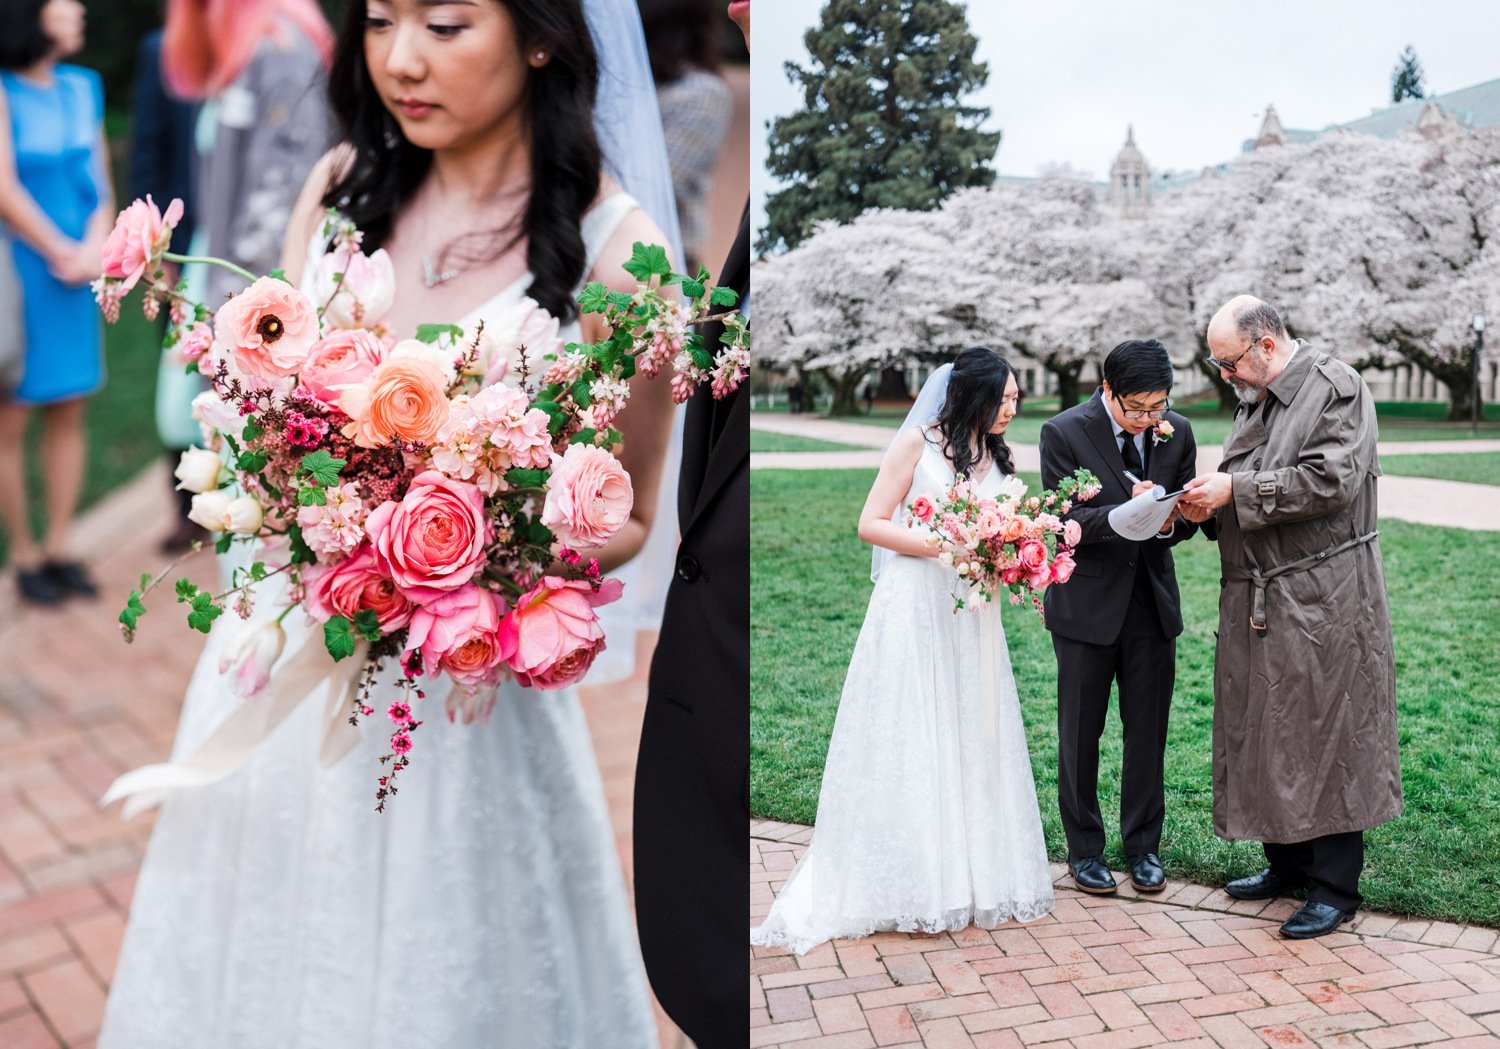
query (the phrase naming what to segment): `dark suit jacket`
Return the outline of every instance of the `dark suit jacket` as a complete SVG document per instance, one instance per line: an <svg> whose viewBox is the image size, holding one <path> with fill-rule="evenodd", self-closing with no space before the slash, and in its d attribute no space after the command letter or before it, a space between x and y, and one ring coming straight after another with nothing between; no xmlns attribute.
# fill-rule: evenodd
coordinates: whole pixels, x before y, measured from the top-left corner
<svg viewBox="0 0 1500 1049"><path fill-rule="evenodd" d="M133 200L150 194L163 212L174 197L184 200L184 217L173 232L172 251L182 253L188 252L194 225L194 185L195 128L198 110L194 104L174 98L166 90L161 67L162 31L158 30L144 37L138 50L129 160L129 195Z"/></svg>
<svg viewBox="0 0 1500 1049"><path fill-rule="evenodd" d="M665 1010L700 1049L743 1046L748 1043L746 919L749 895L745 850L748 837L749 660L749 402L747 385L718 402L704 383L689 401L686 411L678 504L681 541L651 672L636 778L634 833L637 914L644 959L654 989ZM749 284L748 209L718 283L745 294ZM707 348L716 350L722 330L705 330Z"/></svg>
<svg viewBox="0 0 1500 1049"><path fill-rule="evenodd" d="M1168 639L1182 634L1180 599L1170 547L1190 537L1198 527L1180 517L1170 537L1134 543L1119 536L1108 523L1108 511L1129 500L1131 485L1123 476L1124 462L1104 403L1097 394L1045 422L1039 435L1043 485L1049 489L1080 467L1094 472L1104 487L1092 500L1075 506L1066 517L1081 525L1081 541L1075 552L1076 568L1068 583L1048 588L1043 598L1048 629L1061 636L1093 644L1110 644L1117 638L1130 603L1138 558L1145 558L1162 628ZM1149 433L1146 438L1145 477L1174 491L1196 475L1196 446L1189 420L1171 411L1167 416L1175 431L1171 439L1155 445Z"/></svg>

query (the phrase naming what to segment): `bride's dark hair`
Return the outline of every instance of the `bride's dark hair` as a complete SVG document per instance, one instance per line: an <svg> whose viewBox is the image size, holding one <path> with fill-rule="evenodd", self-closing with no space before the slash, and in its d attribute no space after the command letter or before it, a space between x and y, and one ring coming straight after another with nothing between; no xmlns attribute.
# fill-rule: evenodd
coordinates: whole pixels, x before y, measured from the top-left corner
<svg viewBox="0 0 1500 1049"><path fill-rule="evenodd" d="M532 281L527 293L555 316L567 321L578 315L573 293L586 273L587 257L579 224L599 193L602 154L592 117L600 65L580 0L489 0L504 5L527 52L544 49L552 57L546 65L530 70L526 126L531 138L530 194L520 222L508 229L488 232L488 257L494 257L525 236L528 260ZM364 56L365 3L352 2L336 42L329 78L330 102L345 139L354 147L354 160L324 195L323 204L338 208L364 232L364 249L371 252L389 240L396 215L411 199L432 164L432 152L409 143L381 101L369 75Z"/></svg>
<svg viewBox="0 0 1500 1049"><path fill-rule="evenodd" d="M1006 475L1015 472L1011 452L1002 435L988 432L998 416L1008 381L1015 371L1001 355L986 347L978 346L963 351L953 363L943 406L934 425L942 440L942 450L952 463L956 474L968 476L979 460L976 438L982 440L989 457Z"/></svg>

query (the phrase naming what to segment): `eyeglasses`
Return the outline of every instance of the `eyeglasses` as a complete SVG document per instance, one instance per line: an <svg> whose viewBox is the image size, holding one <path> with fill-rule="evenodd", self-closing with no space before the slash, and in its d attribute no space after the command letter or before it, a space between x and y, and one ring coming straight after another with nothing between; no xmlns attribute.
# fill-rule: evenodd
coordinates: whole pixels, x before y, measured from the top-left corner
<svg viewBox="0 0 1500 1049"><path fill-rule="evenodd" d="M1206 356L1205 360L1213 367L1224 370L1231 374L1235 374L1239 363L1257 346L1258 342L1252 342L1245 350L1232 361L1219 360L1211 355Z"/></svg>
<svg viewBox="0 0 1500 1049"><path fill-rule="evenodd" d="M1126 407L1122 398L1116 394L1115 398L1120 405L1123 417L1129 420L1138 420L1143 418L1162 419L1173 405L1169 398L1161 407L1156 409L1131 409Z"/></svg>

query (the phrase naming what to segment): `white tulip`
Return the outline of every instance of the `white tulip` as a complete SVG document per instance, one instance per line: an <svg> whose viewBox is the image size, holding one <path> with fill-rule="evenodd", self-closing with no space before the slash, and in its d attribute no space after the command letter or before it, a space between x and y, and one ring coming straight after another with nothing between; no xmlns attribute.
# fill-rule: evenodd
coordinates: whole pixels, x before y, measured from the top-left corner
<svg viewBox="0 0 1500 1049"><path fill-rule="evenodd" d="M174 472L174 476L178 479L177 489L198 493L210 492L218 487L222 470L222 461L217 453L192 446L182 454L180 461Z"/></svg>
<svg viewBox="0 0 1500 1049"><path fill-rule="evenodd" d="M228 531L244 535L255 535L261 528L264 517L264 511L258 502L250 496L241 496L232 500L225 509L225 526Z"/></svg>
<svg viewBox="0 0 1500 1049"><path fill-rule="evenodd" d="M193 498L188 519L211 531L224 531L227 527L227 512L233 498L226 490L214 490L197 494Z"/></svg>
<svg viewBox="0 0 1500 1049"><path fill-rule="evenodd" d="M219 661L219 672L228 676L231 690L243 699L253 697L264 688L269 679L271 670L282 651L286 640L285 632L278 622L269 621L248 629L242 629L223 651Z"/></svg>

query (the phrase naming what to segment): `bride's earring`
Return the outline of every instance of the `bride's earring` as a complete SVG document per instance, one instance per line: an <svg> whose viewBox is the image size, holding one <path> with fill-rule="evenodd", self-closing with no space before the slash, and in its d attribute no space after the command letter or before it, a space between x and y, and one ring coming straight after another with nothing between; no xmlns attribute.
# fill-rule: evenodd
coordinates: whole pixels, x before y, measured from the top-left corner
<svg viewBox="0 0 1500 1049"><path fill-rule="evenodd" d="M548 52L543 49L539 49L530 56L529 64L534 68L539 68L547 64L550 56Z"/></svg>

